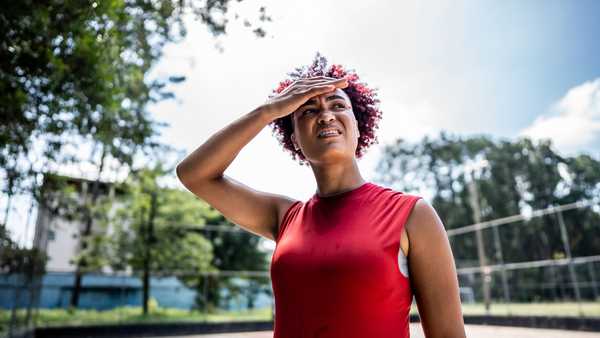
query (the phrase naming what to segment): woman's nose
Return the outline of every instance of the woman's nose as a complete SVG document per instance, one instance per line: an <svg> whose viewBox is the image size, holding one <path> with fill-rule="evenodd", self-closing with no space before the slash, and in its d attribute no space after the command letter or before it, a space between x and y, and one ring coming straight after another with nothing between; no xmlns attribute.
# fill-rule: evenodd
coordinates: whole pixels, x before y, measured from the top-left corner
<svg viewBox="0 0 600 338"><path fill-rule="evenodd" d="M335 118L333 113L326 109L325 109L323 110L322 110L318 117L318 123L321 124L327 124L334 120L334 118Z"/></svg>

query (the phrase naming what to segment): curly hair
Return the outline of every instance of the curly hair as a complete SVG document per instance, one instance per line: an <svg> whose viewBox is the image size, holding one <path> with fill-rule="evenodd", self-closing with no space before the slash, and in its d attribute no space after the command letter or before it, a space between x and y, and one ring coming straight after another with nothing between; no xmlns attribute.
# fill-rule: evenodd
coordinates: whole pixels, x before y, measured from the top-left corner
<svg viewBox="0 0 600 338"><path fill-rule="evenodd" d="M359 76L351 69L345 69L343 66L335 64L328 66L328 62L326 58L319 53L317 53L311 65L299 67L288 74L288 78L281 82L269 97L275 97L296 80L319 76L325 76L335 78L346 78L348 81L348 86L342 89L349 97L360 134L356 151L356 157L360 159L368 147L378 142L375 131L381 118L381 113L379 106L376 89L369 88L366 83L359 81ZM296 150L291 139L291 134L293 133L292 114L277 119L271 123L273 133L285 150L289 151L293 159L298 161L302 164L307 164L306 159L300 150Z"/></svg>

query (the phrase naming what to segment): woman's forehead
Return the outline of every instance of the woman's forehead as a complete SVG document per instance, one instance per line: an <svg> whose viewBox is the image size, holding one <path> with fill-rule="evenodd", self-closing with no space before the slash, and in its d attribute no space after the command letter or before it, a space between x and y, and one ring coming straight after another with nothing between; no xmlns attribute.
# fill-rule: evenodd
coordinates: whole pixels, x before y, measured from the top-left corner
<svg viewBox="0 0 600 338"><path fill-rule="evenodd" d="M349 97L342 89L338 88L335 91L318 95L313 98L317 100L326 99L327 101L340 98L344 100L345 101L350 102L350 98ZM308 102L312 100L307 101Z"/></svg>
<svg viewBox="0 0 600 338"><path fill-rule="evenodd" d="M345 91L339 88L338 87L335 91L318 95L314 97L307 101L292 113L292 122L298 117L300 112L302 111L304 106L311 106L317 104L323 99L327 102L341 99L351 105L351 100Z"/></svg>
<svg viewBox="0 0 600 338"><path fill-rule="evenodd" d="M308 100L299 107L295 112L296 113L302 110L303 107L308 106L318 105L321 100L324 100L326 103L330 101L339 100L343 100L346 102L351 104L351 101L348 95L341 89L337 88L335 91L322 94L315 96ZM293 114L296 115L298 114Z"/></svg>

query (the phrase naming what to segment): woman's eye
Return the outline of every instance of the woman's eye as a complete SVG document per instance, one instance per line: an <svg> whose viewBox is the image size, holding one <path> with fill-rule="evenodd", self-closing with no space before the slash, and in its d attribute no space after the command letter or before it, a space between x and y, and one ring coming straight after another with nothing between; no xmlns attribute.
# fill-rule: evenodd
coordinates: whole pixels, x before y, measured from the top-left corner
<svg viewBox="0 0 600 338"><path fill-rule="evenodd" d="M314 109L308 109L304 111L303 110L303 115L314 113L316 110Z"/></svg>
<svg viewBox="0 0 600 338"><path fill-rule="evenodd" d="M344 109L346 108L344 104L338 103L334 105L334 108L339 109Z"/></svg>

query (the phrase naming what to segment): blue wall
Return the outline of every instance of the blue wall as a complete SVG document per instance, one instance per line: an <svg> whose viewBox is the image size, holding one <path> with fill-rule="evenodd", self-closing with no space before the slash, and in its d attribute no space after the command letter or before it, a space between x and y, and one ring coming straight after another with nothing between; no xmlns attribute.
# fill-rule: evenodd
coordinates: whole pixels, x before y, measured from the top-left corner
<svg viewBox="0 0 600 338"><path fill-rule="evenodd" d="M142 282L140 278L127 276L111 276L96 274L86 274L82 280L82 290L80 296L79 308L105 310L123 306L141 306L142 292ZM150 297L155 298L161 307L188 309L193 308L196 292L186 287L176 277L167 277L165 278L151 278L151 283ZM64 308L68 307L74 281L74 273L54 273L45 274L42 280L39 308ZM20 296L16 303L21 307L26 307L29 302L29 290L25 288L23 279L15 275L0 275L0 308L10 309L15 302L17 288L20 288Z"/></svg>

